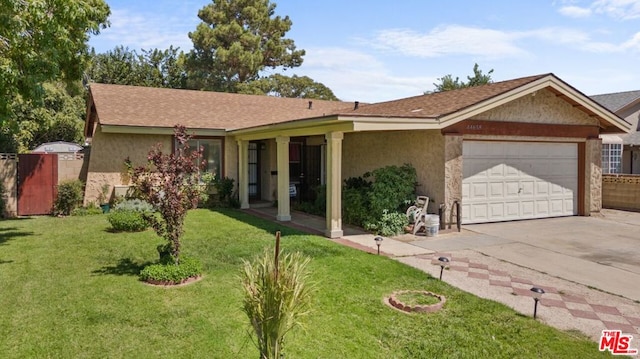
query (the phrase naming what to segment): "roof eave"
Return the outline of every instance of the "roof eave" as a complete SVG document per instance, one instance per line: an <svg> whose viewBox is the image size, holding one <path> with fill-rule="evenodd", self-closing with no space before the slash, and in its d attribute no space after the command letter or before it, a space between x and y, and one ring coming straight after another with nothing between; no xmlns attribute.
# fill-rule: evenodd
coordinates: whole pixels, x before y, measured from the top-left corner
<svg viewBox="0 0 640 359"><path fill-rule="evenodd" d="M174 135L174 127L142 126L120 125L111 125L101 124L101 131L105 133L136 134L170 135ZM195 136L205 136L218 137L227 135L225 129L214 129L192 128L187 128L187 131L191 133Z"/></svg>

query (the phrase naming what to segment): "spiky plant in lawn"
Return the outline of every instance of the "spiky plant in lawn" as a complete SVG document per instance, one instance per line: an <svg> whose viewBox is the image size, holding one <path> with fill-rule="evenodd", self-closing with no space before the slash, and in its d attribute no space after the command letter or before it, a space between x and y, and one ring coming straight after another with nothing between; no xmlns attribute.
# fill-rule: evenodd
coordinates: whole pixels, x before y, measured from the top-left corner
<svg viewBox="0 0 640 359"><path fill-rule="evenodd" d="M307 268L310 259L298 253L279 255L279 248L277 244L275 253L267 250L263 255L255 259L253 263L244 260L244 266L242 282L244 295L243 308L249 318L253 329L257 337L256 345L260 352L260 359L280 359L284 354L283 348L285 336L294 327L302 325L300 319L309 313L313 288L307 283L309 275Z"/></svg>
<svg viewBox="0 0 640 359"><path fill-rule="evenodd" d="M145 216L157 234L167 240L166 244L158 247L161 261L165 264L172 264L179 265L181 248L180 241L183 231L183 223L189 209L195 208L199 199L201 187L199 183L198 173L202 166L202 148L191 150L187 144L191 137L184 126L176 125L174 131L177 144L175 153L163 154L160 143L153 147L148 154L148 165L133 168L129 162L128 167L132 168L131 179L137 194L152 205L158 212L160 216L150 215Z"/></svg>

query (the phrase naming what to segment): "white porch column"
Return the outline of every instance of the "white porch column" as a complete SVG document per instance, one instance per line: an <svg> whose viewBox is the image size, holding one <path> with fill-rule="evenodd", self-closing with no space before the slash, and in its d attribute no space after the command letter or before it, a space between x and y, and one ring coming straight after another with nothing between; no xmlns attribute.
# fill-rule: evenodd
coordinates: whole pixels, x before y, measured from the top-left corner
<svg viewBox="0 0 640 359"><path fill-rule="evenodd" d="M277 187L278 209L276 220L281 221L291 221L290 208L289 185L289 146L290 138L287 136L276 136L277 150Z"/></svg>
<svg viewBox="0 0 640 359"><path fill-rule="evenodd" d="M238 191L239 195L240 205L242 209L248 209L249 207L248 181L249 183L248 162L248 141L238 140L238 183Z"/></svg>
<svg viewBox="0 0 640 359"><path fill-rule="evenodd" d="M326 223L325 236L332 238L338 238L343 235L341 213L341 193L342 177L341 173L342 159L342 142L344 135L342 132L332 132L325 135L327 141L326 152L326 173L327 177L326 182Z"/></svg>

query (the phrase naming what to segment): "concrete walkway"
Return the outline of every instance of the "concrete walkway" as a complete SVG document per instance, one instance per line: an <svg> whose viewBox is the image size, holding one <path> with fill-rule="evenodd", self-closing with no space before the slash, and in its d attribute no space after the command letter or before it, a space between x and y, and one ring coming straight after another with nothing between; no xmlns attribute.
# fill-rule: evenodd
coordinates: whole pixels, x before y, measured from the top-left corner
<svg viewBox="0 0 640 359"><path fill-rule="evenodd" d="M446 233L433 237L405 235L384 239L380 248L382 254L438 277L441 271L436 259L441 256L450 258L450 268L443 273L443 281L478 296L500 302L525 315L531 316L533 311L532 287L544 288L545 292L538 308L538 319L561 330L578 330L597 341L604 329L619 329L637 339L640 333L640 228L640 214L605 210L603 218L585 217L572 217L465 226L461 232ZM378 251L373 236L356 228L348 228L344 237L334 241L374 254ZM318 217L293 212L291 226L312 233L320 234L325 221ZM257 211L264 218L273 219L275 214Z"/></svg>

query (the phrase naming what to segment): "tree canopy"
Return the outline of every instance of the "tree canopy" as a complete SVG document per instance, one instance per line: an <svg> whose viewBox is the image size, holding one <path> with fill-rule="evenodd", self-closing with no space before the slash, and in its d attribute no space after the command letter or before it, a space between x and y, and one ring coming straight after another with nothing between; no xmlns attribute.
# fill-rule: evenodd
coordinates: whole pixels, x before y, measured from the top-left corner
<svg viewBox="0 0 640 359"><path fill-rule="evenodd" d="M111 11L104 0L45 0L41 1L29 0L0 0L0 126L5 127L7 121L14 121L11 125L15 130L17 123L12 115L15 101L19 101L39 103L44 93L42 84L48 81L64 80L68 82L80 80L87 59L89 34L97 34L108 25L107 19Z"/></svg>
<svg viewBox="0 0 640 359"><path fill-rule="evenodd" d="M284 37L291 27L293 22L287 17L274 16L276 5L268 0L230 0L228 1L214 1L198 11L198 16L202 21L194 32L190 32L189 37L193 40L194 49L190 52L188 68L191 88L229 92L236 92L237 85L258 79L259 73L266 68L293 68L301 65L305 51L297 50L293 40Z"/></svg>
<svg viewBox="0 0 640 359"><path fill-rule="evenodd" d="M99 54L93 53L91 61L86 73L90 80L100 83L172 88L185 88L187 79L185 67L185 54L172 46L165 50L156 49L148 50L141 49L141 54L122 46L118 46L112 50Z"/></svg>
<svg viewBox="0 0 640 359"><path fill-rule="evenodd" d="M312 79L306 76L300 76L294 75L290 77L279 74L274 75L238 85L238 92L246 94L268 95L277 97L300 98L326 100L339 100L330 89L321 83L316 82Z"/></svg>
<svg viewBox="0 0 640 359"><path fill-rule="evenodd" d="M482 70L479 69L479 65L476 63L473 69L473 76L467 76L467 82L462 81L457 77L453 78L452 74L448 74L438 79L440 83L434 83L435 90L426 92L424 93L440 92L463 88L477 86L487 84L493 82L491 75L494 71L492 68L487 74L483 74Z"/></svg>

